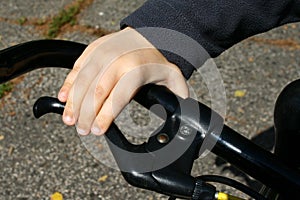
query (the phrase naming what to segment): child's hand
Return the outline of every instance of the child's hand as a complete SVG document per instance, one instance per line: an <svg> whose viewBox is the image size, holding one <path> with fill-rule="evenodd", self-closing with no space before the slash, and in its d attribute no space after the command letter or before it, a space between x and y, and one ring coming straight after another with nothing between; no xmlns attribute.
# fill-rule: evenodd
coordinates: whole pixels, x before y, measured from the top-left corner
<svg viewBox="0 0 300 200"><path fill-rule="evenodd" d="M177 66L167 61L163 55L156 49L142 36L135 29L127 28L123 30L103 37L90 44L76 62L73 69L68 75L58 95L59 101L66 102L63 118L64 123L68 125L75 125L79 134L85 135L91 132L97 135L104 134L112 122L129 102L140 87L149 83L153 83L165 86L178 95L184 98L188 96L188 90L185 79Z"/></svg>

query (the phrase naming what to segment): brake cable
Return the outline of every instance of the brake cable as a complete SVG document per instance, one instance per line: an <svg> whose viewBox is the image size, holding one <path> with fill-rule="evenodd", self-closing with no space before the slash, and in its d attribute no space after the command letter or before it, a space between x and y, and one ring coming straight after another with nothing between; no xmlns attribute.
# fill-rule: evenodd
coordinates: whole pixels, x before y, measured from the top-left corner
<svg viewBox="0 0 300 200"><path fill-rule="evenodd" d="M204 175L196 177L206 182L214 182L219 183L230 186L240 191L257 200L266 200L266 198L257 192L245 185L239 182L229 178L216 175ZM219 193L220 197L221 197L220 199L227 195L228 197L228 199L235 199L238 197L234 197L224 193Z"/></svg>

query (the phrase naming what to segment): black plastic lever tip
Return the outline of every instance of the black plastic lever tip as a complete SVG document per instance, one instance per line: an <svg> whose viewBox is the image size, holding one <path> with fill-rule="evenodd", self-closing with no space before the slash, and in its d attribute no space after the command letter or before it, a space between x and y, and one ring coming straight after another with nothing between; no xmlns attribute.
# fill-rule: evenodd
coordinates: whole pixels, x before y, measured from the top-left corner
<svg viewBox="0 0 300 200"><path fill-rule="evenodd" d="M62 116L64 109L65 103L60 102L57 98L50 97L44 96L46 97L40 97L35 103L33 107L33 113L35 117L35 118L39 118L44 115L48 113L52 113L61 114Z"/></svg>

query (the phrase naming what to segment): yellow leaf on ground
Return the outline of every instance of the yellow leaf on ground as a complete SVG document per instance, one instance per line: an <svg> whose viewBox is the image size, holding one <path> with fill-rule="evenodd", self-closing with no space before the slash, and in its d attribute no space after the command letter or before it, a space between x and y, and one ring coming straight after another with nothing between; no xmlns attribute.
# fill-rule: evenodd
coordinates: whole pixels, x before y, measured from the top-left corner
<svg viewBox="0 0 300 200"><path fill-rule="evenodd" d="M254 63L254 57L250 57L249 56L248 61L252 63L253 61Z"/></svg>
<svg viewBox="0 0 300 200"><path fill-rule="evenodd" d="M246 91L244 90L236 90L234 94L235 97L244 97L246 93Z"/></svg>
<svg viewBox="0 0 300 200"><path fill-rule="evenodd" d="M63 200L63 195L61 193L57 192L55 192L55 193L51 195L51 200Z"/></svg>
<svg viewBox="0 0 300 200"><path fill-rule="evenodd" d="M106 175L102 176L97 180L100 182L105 182L107 180L108 176Z"/></svg>

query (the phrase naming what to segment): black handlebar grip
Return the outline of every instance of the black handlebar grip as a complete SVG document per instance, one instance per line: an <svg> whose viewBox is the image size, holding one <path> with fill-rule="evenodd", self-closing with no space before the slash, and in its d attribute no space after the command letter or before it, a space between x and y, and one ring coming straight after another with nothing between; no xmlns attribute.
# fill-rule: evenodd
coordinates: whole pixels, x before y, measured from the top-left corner
<svg viewBox="0 0 300 200"><path fill-rule="evenodd" d="M41 68L48 67L55 67L71 69L78 58L82 53L87 45L74 42L63 40L38 40L24 43L7 48L0 51L0 83L3 83L30 71Z"/></svg>
<svg viewBox="0 0 300 200"><path fill-rule="evenodd" d="M44 96L45 97L40 97L35 103L33 107L33 111L35 118L39 118L44 115L48 113L53 113L60 114L62 115L64 110L65 104L66 103L61 102L56 98Z"/></svg>

